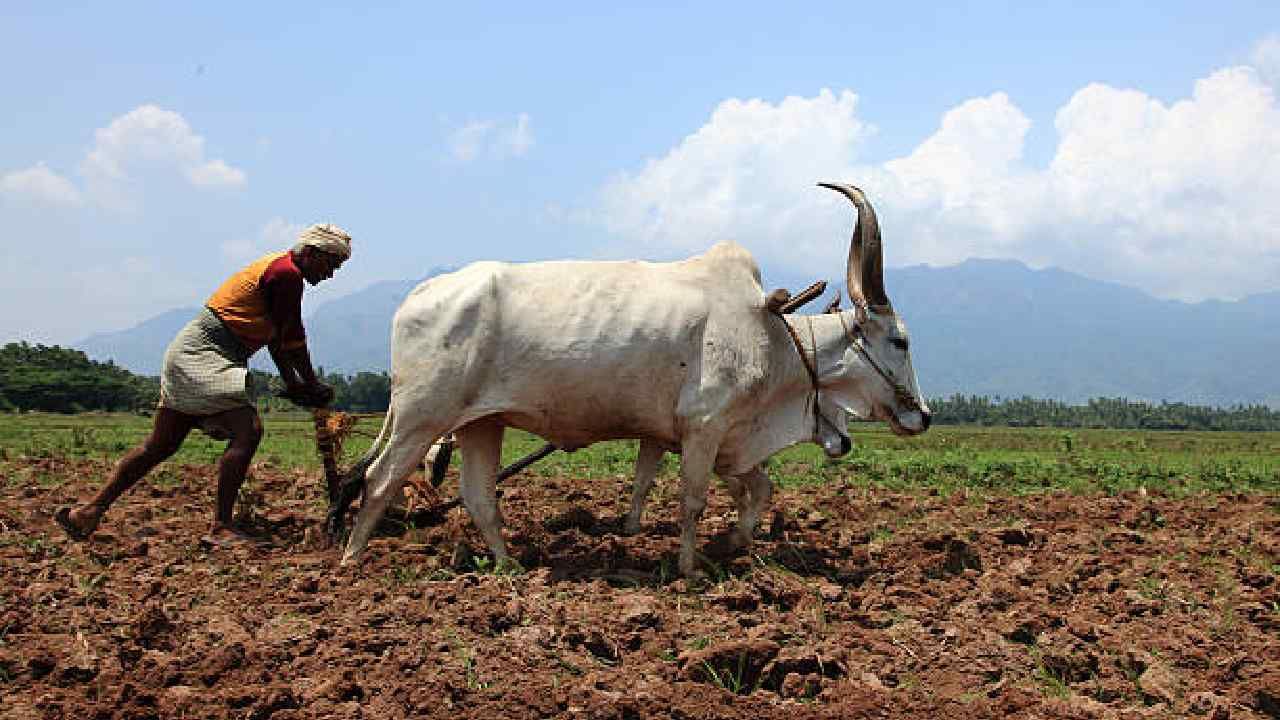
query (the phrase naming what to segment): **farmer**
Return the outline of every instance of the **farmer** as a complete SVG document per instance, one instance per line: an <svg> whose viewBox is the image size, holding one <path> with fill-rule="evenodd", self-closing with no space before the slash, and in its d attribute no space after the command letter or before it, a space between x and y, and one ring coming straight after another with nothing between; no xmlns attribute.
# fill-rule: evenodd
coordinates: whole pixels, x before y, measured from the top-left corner
<svg viewBox="0 0 1280 720"><path fill-rule="evenodd" d="M316 224L302 231L292 249L260 258L230 277L208 300L198 314L172 341L164 356L159 400L150 437L120 460L106 485L86 504L58 509L54 519L73 539L82 540L92 535L109 506L157 465L175 454L192 428L199 428L214 439L230 441L218 464L217 502L212 525L202 544L212 547L252 542L252 538L232 525L233 506L263 432L261 420L247 393L248 359L266 345L286 387L284 395L302 407L323 407L333 399L333 389L317 380L308 351L300 313L304 280L313 286L329 278L351 255L351 236L331 224Z"/></svg>

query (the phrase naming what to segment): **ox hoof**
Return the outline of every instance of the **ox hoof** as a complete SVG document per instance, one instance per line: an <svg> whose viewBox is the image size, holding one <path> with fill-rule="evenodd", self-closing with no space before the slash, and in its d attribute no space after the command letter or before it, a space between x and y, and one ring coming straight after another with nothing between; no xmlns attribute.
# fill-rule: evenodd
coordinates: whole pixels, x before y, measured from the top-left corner
<svg viewBox="0 0 1280 720"><path fill-rule="evenodd" d="M698 590L706 588L711 585L711 578L707 573L699 569L695 569L688 572L682 572L682 581L686 589L691 590Z"/></svg>
<svg viewBox="0 0 1280 720"><path fill-rule="evenodd" d="M729 550L733 552L738 552L746 550L752 546L754 539L751 532L738 529L731 533L727 540Z"/></svg>
<svg viewBox="0 0 1280 720"><path fill-rule="evenodd" d="M690 586L700 586L708 584L710 579L707 573L693 563L680 563L680 575L686 582Z"/></svg>
<svg viewBox="0 0 1280 720"><path fill-rule="evenodd" d="M344 524L341 519L331 515L326 518L324 529L324 534L332 545L339 539L344 528Z"/></svg>

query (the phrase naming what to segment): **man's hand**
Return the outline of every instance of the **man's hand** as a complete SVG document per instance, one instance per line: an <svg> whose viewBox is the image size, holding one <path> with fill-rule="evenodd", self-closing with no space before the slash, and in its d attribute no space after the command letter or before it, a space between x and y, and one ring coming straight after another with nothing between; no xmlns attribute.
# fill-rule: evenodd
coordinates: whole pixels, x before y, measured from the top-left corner
<svg viewBox="0 0 1280 720"><path fill-rule="evenodd" d="M328 406L334 398L334 389L330 386L319 381L309 384L296 384L288 386L280 395L297 405L309 408L322 408Z"/></svg>
<svg viewBox="0 0 1280 720"><path fill-rule="evenodd" d="M327 406L334 400L335 394L333 387L322 382L318 381L310 386L312 390L313 395L318 398L322 406Z"/></svg>

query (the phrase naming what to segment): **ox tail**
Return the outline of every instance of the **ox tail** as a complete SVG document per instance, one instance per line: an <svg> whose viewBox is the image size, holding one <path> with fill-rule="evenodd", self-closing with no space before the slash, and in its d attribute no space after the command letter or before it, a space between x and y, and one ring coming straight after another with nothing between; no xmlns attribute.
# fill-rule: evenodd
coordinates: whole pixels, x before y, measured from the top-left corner
<svg viewBox="0 0 1280 720"><path fill-rule="evenodd" d="M325 529L330 542L335 542L345 523L346 516L351 504L364 491L366 478L369 468L385 449L385 441L389 436L394 416L394 404L388 408L382 428L370 447L343 476L338 487L337 497L332 500L326 520Z"/></svg>

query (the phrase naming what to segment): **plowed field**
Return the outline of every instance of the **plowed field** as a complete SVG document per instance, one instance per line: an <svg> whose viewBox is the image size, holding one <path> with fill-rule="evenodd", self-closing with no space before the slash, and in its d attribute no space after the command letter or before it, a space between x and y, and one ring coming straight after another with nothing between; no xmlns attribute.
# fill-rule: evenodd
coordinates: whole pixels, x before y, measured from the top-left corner
<svg viewBox="0 0 1280 720"><path fill-rule="evenodd" d="M317 536L323 509L315 475L258 464L240 504L242 521L271 546L207 551L197 544L211 514L214 479L210 467L181 465L126 494L88 543L69 542L50 519L57 505L92 494L109 468L106 459L11 462L0 492L0 714L7 718L489 718L1122 717L1280 717L1280 498L1273 494L1164 496L1157 493L997 495L903 493L840 482L781 489L752 553L731 555L715 550L734 517L726 493L717 486L701 528L711 582L694 588L673 576L677 539L675 489L669 481L654 494L641 536L621 535L629 479L515 478L502 500L511 546L528 572L504 577L466 551L484 546L462 510L413 512L401 523L387 522L362 566L342 569Z"/></svg>

